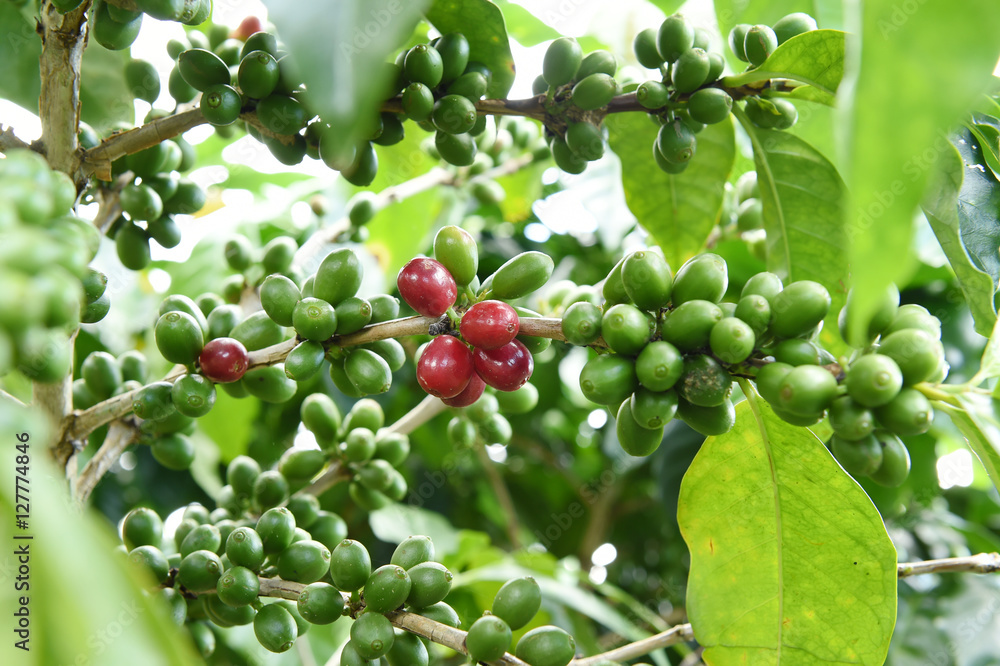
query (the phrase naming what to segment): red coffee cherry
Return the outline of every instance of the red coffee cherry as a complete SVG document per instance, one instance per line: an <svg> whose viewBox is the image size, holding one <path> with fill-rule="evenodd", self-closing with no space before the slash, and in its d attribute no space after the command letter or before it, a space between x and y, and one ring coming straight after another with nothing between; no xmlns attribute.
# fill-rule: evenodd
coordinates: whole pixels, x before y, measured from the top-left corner
<svg viewBox="0 0 1000 666"><path fill-rule="evenodd" d="M501 348L492 350L476 349L474 353L475 369L487 385L502 391L513 391L524 385L531 376L533 369L533 358L525 346L519 340L515 339Z"/></svg>
<svg viewBox="0 0 1000 666"><path fill-rule="evenodd" d="M432 340L426 347L421 355L417 365L417 379L423 389L429 394L439 398L454 398L467 387L474 372L472 353L466 345L456 337L448 335L441 335Z"/></svg>
<svg viewBox="0 0 1000 666"><path fill-rule="evenodd" d="M501 301L493 300L487 300L473 305L463 316L460 325L460 330L462 337L476 348L489 350L503 347L515 338L519 330L519 318L513 307Z"/></svg>
<svg viewBox="0 0 1000 666"><path fill-rule="evenodd" d="M471 376L468 385L457 395L451 398L443 398L442 402L451 407L466 407L476 402L482 395L486 385L482 378L474 371Z"/></svg>
<svg viewBox="0 0 1000 666"><path fill-rule="evenodd" d="M457 297L457 286L455 280L443 265L436 260L424 257L418 257L407 263L400 271L397 278L397 287L402 298L419 314L429 317L438 317L444 314L454 303Z"/></svg>
<svg viewBox="0 0 1000 666"><path fill-rule="evenodd" d="M218 383L228 383L237 381L242 378L248 368L249 362L249 355L244 345L238 340L226 337L212 339L204 347L199 356L199 364L204 375L209 379Z"/></svg>

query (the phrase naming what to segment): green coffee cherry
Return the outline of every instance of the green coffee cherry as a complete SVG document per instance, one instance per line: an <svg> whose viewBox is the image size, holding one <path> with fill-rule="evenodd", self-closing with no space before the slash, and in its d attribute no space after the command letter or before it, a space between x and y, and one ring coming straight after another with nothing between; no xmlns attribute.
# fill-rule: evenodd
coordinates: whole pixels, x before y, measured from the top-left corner
<svg viewBox="0 0 1000 666"><path fill-rule="evenodd" d="M297 384L286 375L283 364L278 364L271 366L263 366L252 369L246 372L240 382L248 393L268 403L285 403L293 397L297 389Z"/></svg>
<svg viewBox="0 0 1000 666"><path fill-rule="evenodd" d="M618 64L616 57L609 51L602 49L598 49L591 52L584 57L578 70L576 76L577 80L582 80L594 73L602 73L612 76L617 72Z"/></svg>
<svg viewBox="0 0 1000 666"><path fill-rule="evenodd" d="M660 254L650 251L639 251L629 254L624 260L621 270L622 285L629 299L641 309L655 311L669 304L673 285L670 268L666 261Z"/></svg>
<svg viewBox="0 0 1000 666"><path fill-rule="evenodd" d="M714 303L704 300L695 299L684 302L669 313L663 322L661 329L662 338L673 345L682 352L690 352L708 345L712 328L723 318L723 313L720 307ZM675 300L677 294L675 285Z"/></svg>
<svg viewBox="0 0 1000 666"><path fill-rule="evenodd" d="M117 22L110 13L111 5L102 2L95 10L92 29L94 39L105 48L111 50L122 50L127 48L135 41L141 27L143 13L135 13L130 19L123 22ZM129 15L116 14L122 19Z"/></svg>
<svg viewBox="0 0 1000 666"><path fill-rule="evenodd" d="M664 61L672 63L678 60L682 54L691 49L694 44L695 32L693 27L683 16L676 14L666 18L660 25L657 36L657 50Z"/></svg>
<svg viewBox="0 0 1000 666"><path fill-rule="evenodd" d="M217 588L219 599L229 606L242 606L250 603L256 599L259 592L259 580L256 573L249 569L241 566L234 566L223 574L218 581Z"/></svg>
<svg viewBox="0 0 1000 666"><path fill-rule="evenodd" d="M562 629L548 624L531 630L524 634L518 642L515 653L517 657L535 666L566 666L574 657L576 648L574 639Z"/></svg>
<svg viewBox="0 0 1000 666"><path fill-rule="evenodd" d="M657 29L649 28L638 33L633 40L633 51L640 65L648 69L658 69L664 61L657 47L658 33Z"/></svg>
<svg viewBox="0 0 1000 666"><path fill-rule="evenodd" d="M337 331L337 318L335 309L330 303L319 298L311 297L300 300L294 307L292 316L293 324L297 333L303 338L320 342L327 340Z"/></svg>
<svg viewBox="0 0 1000 666"><path fill-rule="evenodd" d="M390 563L408 570L421 563L432 561L435 555L433 543L429 536L418 535L409 537L401 542L394 551Z"/></svg>
<svg viewBox="0 0 1000 666"><path fill-rule="evenodd" d="M411 567L407 572L411 582L411 588L405 602L412 608L419 609L431 606L443 600L450 593L453 577L451 572L444 566L436 562L422 562Z"/></svg>
<svg viewBox="0 0 1000 666"><path fill-rule="evenodd" d="M602 318L601 329L604 338L611 349L620 354L629 355L637 355L646 344L650 337L651 331L650 321L644 313L634 306L627 304L618 304L608 309Z"/></svg>
<svg viewBox="0 0 1000 666"><path fill-rule="evenodd" d="M197 90L204 92L210 89L214 85L231 83L231 76L228 67L222 59L214 53L205 49L196 48L187 50L180 54L177 61L178 70L186 83Z"/></svg>
<svg viewBox="0 0 1000 666"><path fill-rule="evenodd" d="M430 118L434 105L434 99L433 94L427 86L418 82L414 82L407 86L402 93L401 100L401 104L404 112L409 119L417 122L424 121Z"/></svg>
<svg viewBox="0 0 1000 666"><path fill-rule="evenodd" d="M233 459L227 467L226 478L227 483L232 487L238 496L248 497L252 494L254 484L261 471L259 463L254 459L244 455L240 455Z"/></svg>
<svg viewBox="0 0 1000 666"><path fill-rule="evenodd" d="M830 446L834 456L844 469L853 476L862 476L870 474L880 467L883 457L882 447L874 434L870 434L865 437L855 441L845 440L835 435L830 439Z"/></svg>
<svg viewBox="0 0 1000 666"><path fill-rule="evenodd" d="M831 373L821 367L810 365L803 365L794 368L785 376L778 388L778 400L774 407L798 416L807 417L822 413L830 406L837 394L837 381Z"/></svg>
<svg viewBox="0 0 1000 666"><path fill-rule="evenodd" d="M582 62L582 49L575 39L564 37L554 40L548 47L543 59L543 68L542 75L547 84L551 87L557 87L570 82L576 75Z"/></svg>
<svg viewBox="0 0 1000 666"><path fill-rule="evenodd" d="M321 369L326 353L322 343L306 340L297 345L289 353L284 362L284 371L286 376L294 382L300 382L311 378Z"/></svg>
<svg viewBox="0 0 1000 666"><path fill-rule="evenodd" d="M306 428L315 434L321 445L335 441L338 436L342 421L342 417L338 408L330 397L321 393L312 393L303 401L300 412L302 421Z"/></svg>
<svg viewBox="0 0 1000 666"><path fill-rule="evenodd" d="M390 650L384 657L389 666L427 666L429 662L427 647L424 643L422 638L404 631L401 635L396 637Z"/></svg>
<svg viewBox="0 0 1000 666"><path fill-rule="evenodd" d="M934 410L929 400L918 390L911 388L904 388L889 402L876 408L874 412L881 426L900 436L910 436L922 434L929 430L934 417Z"/></svg>
<svg viewBox="0 0 1000 666"><path fill-rule="evenodd" d="M281 342L285 336L282 327L268 316L266 312L260 311L248 316L231 329L229 336L242 343L248 351L255 351Z"/></svg>
<svg viewBox="0 0 1000 666"><path fill-rule="evenodd" d="M721 122L727 118L731 111L733 100L724 90L717 88L704 88L693 93L688 101L688 110L693 120L706 124L713 124Z"/></svg>
<svg viewBox="0 0 1000 666"><path fill-rule="evenodd" d="M154 581L159 584L164 583L167 579L169 572L169 564L167 559L163 553L156 547L149 545L145 545L133 548L129 554L129 560L136 565L152 574Z"/></svg>
<svg viewBox="0 0 1000 666"><path fill-rule="evenodd" d="M807 340L799 339L787 339L775 345L771 352L777 361L794 366L807 365L819 365L821 360L820 350L817 345Z"/></svg>
<svg viewBox="0 0 1000 666"><path fill-rule="evenodd" d="M292 481L307 481L317 474L326 464L326 454L316 449L289 449L279 458L278 469L282 476Z"/></svg>
<svg viewBox="0 0 1000 666"><path fill-rule="evenodd" d="M749 326L756 338L760 338L768 329L771 318L771 309L770 304L766 298L757 294L750 294L741 298L736 307L735 316Z"/></svg>
<svg viewBox="0 0 1000 666"><path fill-rule="evenodd" d="M567 145L571 151L581 158L588 161L594 161L601 158L604 153L604 140L600 129L596 126L587 122L570 123L566 132L565 139Z"/></svg>
<svg viewBox="0 0 1000 666"><path fill-rule="evenodd" d="M171 390L172 402L179 412L189 417L196 418L203 416L211 410L215 402L216 392L214 384L203 376L196 374L187 374L177 379L174 383Z"/></svg>
<svg viewBox="0 0 1000 666"><path fill-rule="evenodd" d="M269 651L276 653L283 653L291 648L297 635L297 629L294 618L284 607L278 604L270 604L260 609L253 621L255 635L262 646Z"/></svg>
<svg viewBox="0 0 1000 666"><path fill-rule="evenodd" d="M695 355L685 358L681 377L676 385L676 389L680 397L689 402L696 405L706 407L718 406L728 399L732 389L732 378L727 371L723 368L711 357L707 355Z"/></svg>
<svg viewBox="0 0 1000 666"><path fill-rule="evenodd" d="M806 13L798 12L786 15L773 24L773 29L779 46L789 39L800 34L817 29L817 23L815 19Z"/></svg>
<svg viewBox="0 0 1000 666"><path fill-rule="evenodd" d="M918 329L907 329L890 333L881 339L877 352L894 360L902 373L904 386L909 386L929 379L934 376L943 360L943 349L941 342L925 331Z"/></svg>
<svg viewBox="0 0 1000 666"><path fill-rule="evenodd" d="M677 306L692 300L702 300L718 303L728 288L728 268L724 259L718 255L708 253L697 256L688 261L680 268L675 276L672 296L673 304Z"/></svg>
<svg viewBox="0 0 1000 666"><path fill-rule="evenodd" d="M354 349L344 361L344 371L348 379L360 395L367 395L384 393L391 387L391 370L385 360L377 354L367 349Z"/></svg>
<svg viewBox="0 0 1000 666"><path fill-rule="evenodd" d="M198 550L205 550L218 553L221 545L221 536L218 528L213 525L207 524L202 524L189 531L180 546L179 551L182 557Z"/></svg>
<svg viewBox="0 0 1000 666"><path fill-rule="evenodd" d="M618 409L616 419L616 432L619 443L627 454L638 457L651 455L659 446L663 437L663 426L648 428L637 421L633 414L629 401L624 401Z"/></svg>
<svg viewBox="0 0 1000 666"><path fill-rule="evenodd" d="M898 307L897 313L889 327L881 333L884 337L901 330L912 329L919 329L928 333L934 338L939 340L941 336L941 323L939 319L931 314L922 306L914 304L905 304Z"/></svg>
<svg viewBox="0 0 1000 666"><path fill-rule="evenodd" d="M872 342L877 336L881 334L891 325L897 314L899 307L899 290L894 284L890 284L888 288L884 291L870 320L866 334L861 334L855 337L851 336L851 323L849 314L855 295L854 288L848 293L847 301L838 318L838 322L842 338L858 347L862 347Z"/></svg>
<svg viewBox="0 0 1000 666"><path fill-rule="evenodd" d="M765 298L768 302L773 304L774 300L783 289L783 285L781 279L775 274L768 272L763 272L755 275L747 281L741 293L741 298L751 295L759 295Z"/></svg>
<svg viewBox="0 0 1000 666"><path fill-rule="evenodd" d="M257 523L256 531L260 537L264 552L270 554L279 553L286 549L292 542L295 529L294 517L286 507L270 508L262 514Z"/></svg>
<svg viewBox="0 0 1000 666"><path fill-rule="evenodd" d="M301 299L301 295L299 289L292 280L282 275L269 275L264 281L260 289L260 298L263 309L271 319L281 326L293 326L292 314L297 304Z"/></svg>
<svg viewBox="0 0 1000 666"><path fill-rule="evenodd" d="M479 261L477 243L470 233L456 226L450 225L441 228L437 233L434 240L434 257L444 265L460 287L471 283L476 276Z"/></svg>
<svg viewBox="0 0 1000 666"><path fill-rule="evenodd" d="M636 369L633 359L614 354L606 354L594 358L587 362L580 374L580 388L586 398L598 404L607 405L617 405L628 399L637 386Z"/></svg>
<svg viewBox="0 0 1000 666"><path fill-rule="evenodd" d="M351 592L360 590L366 583L371 573L371 560L367 549L357 541L344 539L333 550L331 554L330 573L333 584L342 591Z"/></svg>
<svg viewBox="0 0 1000 666"><path fill-rule="evenodd" d="M515 631L528 624L537 613L541 603L541 593L537 582L531 576L509 580L502 586L495 596L492 606L492 613L504 621Z"/></svg>
<svg viewBox="0 0 1000 666"><path fill-rule="evenodd" d="M535 291L545 284L551 276L554 269L553 259L544 253L531 251L521 253L506 262L487 280L491 282L492 298L502 300L515 300Z"/></svg>
<svg viewBox="0 0 1000 666"><path fill-rule="evenodd" d="M191 591L197 593L212 591L216 589L218 581L222 574L223 570L222 564L218 556L213 552L206 550L197 550L184 557L181 561L176 581Z"/></svg>
<svg viewBox="0 0 1000 666"><path fill-rule="evenodd" d="M562 137L555 137L550 144L553 159L556 164L562 171L572 174L579 174L584 172L587 165L587 161L572 151Z"/></svg>
<svg viewBox="0 0 1000 666"><path fill-rule="evenodd" d="M690 161L696 152L696 139L694 133L683 122L676 120L661 127L658 133L655 147L666 161L674 165L684 164Z"/></svg>
<svg viewBox="0 0 1000 666"><path fill-rule="evenodd" d="M396 609L404 603L410 593L412 584L409 576L403 568L397 565L389 564L378 568L369 576L364 586L363 593L368 610L378 613L384 613Z"/></svg>
<svg viewBox="0 0 1000 666"><path fill-rule="evenodd" d="M151 452L154 458L164 467L175 470L184 470L189 469L194 460L195 454L194 443L187 437L178 433L170 433L161 436L154 440L151 447Z"/></svg>
<svg viewBox="0 0 1000 666"><path fill-rule="evenodd" d="M845 382L848 392L852 399L859 404L868 407L877 407L885 404L892 400L899 392L903 382L902 374L899 367L891 357L878 354L865 355L853 362L847 370Z"/></svg>
<svg viewBox="0 0 1000 666"><path fill-rule="evenodd" d="M829 409L829 419L834 432L841 440L856 441L866 437L873 432L875 424L874 416L870 410L859 405L848 396L844 396L834 400Z"/></svg>
<svg viewBox="0 0 1000 666"><path fill-rule="evenodd" d="M159 547L162 537L163 521L154 510L144 507L139 507L129 512L124 519L122 529L124 544L131 549L142 546L148 546Z"/></svg>
<svg viewBox="0 0 1000 666"><path fill-rule="evenodd" d="M678 399L676 393L672 390L656 392L641 387L633 394L629 404L633 417L640 426L649 429L656 429L664 426L673 419L676 413Z"/></svg>
<svg viewBox="0 0 1000 666"><path fill-rule="evenodd" d="M254 529L247 527L238 527L230 533L226 540L225 554L234 566L240 566L254 571L258 571L264 560L265 555L262 541L259 535Z"/></svg>
<svg viewBox="0 0 1000 666"><path fill-rule="evenodd" d="M326 583L316 582L309 585L300 592L297 602L298 611L304 619L313 624L331 624L342 616L345 604L342 594L336 588Z"/></svg>
<svg viewBox="0 0 1000 666"><path fill-rule="evenodd" d="M757 66L763 63L778 46L778 40L773 30L768 26L761 24L751 26L747 31L744 41L744 51L746 58L753 66Z"/></svg>
<svg viewBox="0 0 1000 666"><path fill-rule="evenodd" d="M771 333L780 338L791 338L806 334L817 326L825 317L831 305L831 298L827 289L818 283L806 279L791 284L775 296L772 305Z"/></svg>
<svg viewBox="0 0 1000 666"><path fill-rule="evenodd" d="M121 385L123 381L123 376L120 368L113 356L105 352L98 351L88 355L81 365L81 374L89 390L97 400L104 400L112 396Z"/></svg>
<svg viewBox="0 0 1000 666"><path fill-rule="evenodd" d="M302 583L309 584L317 581L325 575L330 566L331 554L325 545L313 540L305 540L292 543L281 552L277 560L278 573L281 578Z"/></svg>
<svg viewBox="0 0 1000 666"><path fill-rule="evenodd" d="M675 385L683 371L683 357L676 347L665 341L656 341L650 343L641 351L636 360L635 371L639 382L650 391L666 391Z"/></svg>
<svg viewBox="0 0 1000 666"><path fill-rule="evenodd" d="M687 93L695 91L707 81L711 68L711 62L707 52L700 48L694 47L683 52L675 62L672 71L672 78L674 87L678 92ZM663 154L669 159L668 154Z"/></svg>
<svg viewBox="0 0 1000 666"><path fill-rule="evenodd" d="M601 335L602 312L600 308L590 303L580 302L571 305L563 314L561 325L561 329L568 343L576 345L584 346L594 343Z"/></svg>
<svg viewBox="0 0 1000 666"><path fill-rule="evenodd" d="M512 637L511 628L502 619L488 613L475 621L470 628L466 637L465 646L471 659L476 662L486 662L498 660L505 654L511 643Z"/></svg>
<svg viewBox="0 0 1000 666"><path fill-rule="evenodd" d="M721 320L712 328L710 336L710 346L713 354L726 363L737 364L742 362L748 358L754 349L756 339L752 328L741 320L734 317L729 317Z"/></svg>
<svg viewBox="0 0 1000 666"><path fill-rule="evenodd" d="M573 87L571 99L573 104L583 110L593 110L606 106L618 92L619 88L614 78L606 73L598 72L589 75L582 79Z"/></svg>
<svg viewBox="0 0 1000 666"><path fill-rule="evenodd" d="M395 636L392 625L385 616L374 612L365 612L356 619L350 630L351 644L362 658L376 660L388 653L392 646Z"/></svg>
<svg viewBox="0 0 1000 666"><path fill-rule="evenodd" d="M308 527L313 539L322 543L331 550L331 559L333 549L346 537L347 531L347 527L345 521L338 515L324 511L320 511L318 516Z"/></svg>
<svg viewBox="0 0 1000 666"><path fill-rule="evenodd" d="M441 83L444 73L444 64L440 53L433 47L427 44L419 44L407 51L403 64L406 77L411 81L421 83L430 88L435 88Z"/></svg>
<svg viewBox="0 0 1000 666"><path fill-rule="evenodd" d="M253 99L263 99L272 93L278 85L280 75L279 66L273 55L262 49L245 54L240 60L237 78L240 88L244 94Z"/></svg>
<svg viewBox="0 0 1000 666"><path fill-rule="evenodd" d="M897 436L891 433L882 430L876 431L875 436L882 451L881 464L873 471L869 473L870 478L881 485L891 487L898 487L905 481L909 473L911 461L907 448Z"/></svg>
<svg viewBox="0 0 1000 666"><path fill-rule="evenodd" d="M649 110L657 110L662 108L668 104L670 91L662 82L652 80L641 83L636 90L636 98L640 105Z"/></svg>
<svg viewBox="0 0 1000 666"><path fill-rule="evenodd" d="M442 97L435 102L432 113L432 119L436 129L449 134L462 134L470 131L476 122L477 116L475 105L468 98L455 94L450 94Z"/></svg>
<svg viewBox="0 0 1000 666"><path fill-rule="evenodd" d="M336 335L346 335L362 329L370 323L372 310L370 303L365 299L357 297L348 297L339 303L335 308L336 320Z"/></svg>
<svg viewBox="0 0 1000 666"><path fill-rule="evenodd" d="M122 265L131 270L140 270L146 267L151 262L148 233L140 227L129 221L119 229L115 236L116 250Z"/></svg>

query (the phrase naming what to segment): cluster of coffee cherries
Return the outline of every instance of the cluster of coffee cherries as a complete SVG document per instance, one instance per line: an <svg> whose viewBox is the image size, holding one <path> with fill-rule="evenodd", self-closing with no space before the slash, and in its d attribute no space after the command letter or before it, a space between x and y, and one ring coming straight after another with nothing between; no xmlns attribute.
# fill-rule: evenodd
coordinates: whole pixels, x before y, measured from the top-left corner
<svg viewBox="0 0 1000 666"><path fill-rule="evenodd" d="M0 254L0 280L4 285L4 297L0 301L0 375L16 367L34 381L47 382L57 381L68 373L72 363L72 345L67 342L69 333L81 323L93 323L104 317L109 307L105 276L87 267L98 251L100 237L94 226L71 213L78 192L72 180L63 173L51 170L43 158L32 150L10 150L0 163L0 234L3 238Z"/></svg>
<svg viewBox="0 0 1000 666"><path fill-rule="evenodd" d="M797 12L785 16L777 21L773 26L763 25L738 24L730 32L728 39L730 48L737 58L748 63L750 68L758 67L780 46L790 39L804 33L817 29L817 21L808 14ZM745 105L745 111L749 120L759 127L766 129L788 129L794 125L798 117L797 109L791 101L775 96L748 96Z"/></svg>
<svg viewBox="0 0 1000 666"><path fill-rule="evenodd" d="M162 518L146 507L134 508L122 521L121 536L129 561L158 585L154 594L164 600L175 623L187 627L202 656L211 655L224 628L252 625L259 644L273 653L286 652L311 626L331 624L346 616L353 620L347 644L343 645L339 663L360 665L383 659L391 666L422 666L429 663L427 639L394 629L389 616L401 609L454 628L462 626L458 613L444 601L452 588L453 574L435 559L434 544L428 536L412 536L400 542L388 563L373 569L371 555L362 543L349 538L346 523L338 514L322 510L315 496L301 492L289 495L286 472L296 464L284 457L277 470L263 471L254 459L240 455L227 466L226 481L213 512L198 504L187 505L171 539L164 538ZM529 624L541 608L541 590L532 577L511 578L499 589L489 610L469 625L464 650L476 661L499 660L512 645L512 632ZM559 627L547 625L528 630L516 645L516 656L535 666L566 666L576 653L573 638ZM371 405L351 411L340 425L331 415L334 403L321 400L303 406L302 416L316 432L366 429L365 425L352 426L352 420L367 421L373 417ZM399 444L383 438L369 461L387 460L379 455L399 453ZM284 493L273 491L284 483Z"/></svg>
<svg viewBox="0 0 1000 666"><path fill-rule="evenodd" d="M518 389L510 392L486 390L478 400L456 414L447 425L448 441L454 449L470 449L480 443L505 445L509 444L513 435L512 427L505 415L528 413L536 407L538 402L538 392L533 384L527 383Z"/></svg>
<svg viewBox="0 0 1000 666"><path fill-rule="evenodd" d="M114 4L100 0L94 0L91 9L91 36L103 47L110 50L122 50L130 47L139 34L144 15L161 20L181 22L186 25L199 25L210 17L212 10L212 0L136 0L132 3L135 9L126 9ZM82 4L82 0L57 0L52 3L60 12L67 13Z"/></svg>
<svg viewBox="0 0 1000 666"><path fill-rule="evenodd" d="M683 15L675 14L666 18L659 27L642 30L634 39L633 50L641 66L661 72L661 79L642 82L636 90L636 99L661 125L652 151L657 164L666 173L677 174L685 170L698 149L695 135L707 125L724 121L731 112L733 100L725 90L714 85L724 71L725 60L722 54L710 51L707 31L695 28Z"/></svg>
<svg viewBox="0 0 1000 666"><path fill-rule="evenodd" d="M419 351L417 361L417 379L423 389L453 407L463 407L473 404L482 396L487 385L499 391L511 392L523 387L532 374L534 363L531 350L518 338L521 314L506 301L518 299L540 288L551 275L554 265L550 257L538 252L526 252L513 257L481 284L477 286L478 248L471 234L457 226L447 226L438 231L434 241L435 258L419 257L407 263L397 275L397 285L401 298L421 316L443 319L430 330L435 337ZM463 291L463 303L470 303L459 317L455 308L460 286Z"/></svg>
<svg viewBox="0 0 1000 666"><path fill-rule="evenodd" d="M558 38L549 45L543 58L543 72L533 82L533 94L544 95L549 114L566 119L565 128L561 131L548 131L546 135L555 164L566 173L579 174L585 170L588 162L601 159L605 149L603 132L599 117L589 112L604 108L621 90L614 77L618 67L617 59L611 52L602 49L596 50L584 56L580 44L574 38Z"/></svg>
<svg viewBox="0 0 1000 666"><path fill-rule="evenodd" d="M752 170L740 175L734 185L727 184L717 232L721 240L739 239L743 241L751 254L762 262L766 261L766 234L764 230L763 207L756 171Z"/></svg>

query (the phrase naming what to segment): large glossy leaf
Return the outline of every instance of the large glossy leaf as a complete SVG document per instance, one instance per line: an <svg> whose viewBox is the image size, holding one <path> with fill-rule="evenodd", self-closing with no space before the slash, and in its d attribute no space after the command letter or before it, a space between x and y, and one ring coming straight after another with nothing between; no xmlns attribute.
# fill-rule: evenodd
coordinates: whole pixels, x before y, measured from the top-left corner
<svg viewBox="0 0 1000 666"><path fill-rule="evenodd" d="M492 71L492 79L487 91L487 98L505 98L513 83L515 69L502 12L497 6L487 0L435 0L426 17L441 33L460 32L466 36L470 45L470 60L482 62Z"/></svg>
<svg viewBox="0 0 1000 666"><path fill-rule="evenodd" d="M395 51L409 36L430 0L401 1L397 0L345 0L332 3L289 0L265 0L269 17L296 63L309 92L309 101L313 109L334 128L325 139L342 148L353 144L367 129L382 100L382 92L386 87L388 71L383 64L393 59Z"/></svg>
<svg viewBox="0 0 1000 666"><path fill-rule="evenodd" d="M106 520L87 510L81 511L68 496L63 475L51 466L44 444L44 428L35 415L0 398L0 416L7 438L5 473L0 481L0 507L6 519L0 523L0 538L6 546L0 560L4 583L0 588L0 602L8 615L7 634L0 650L0 661L5 664L106 664L113 666L137 663L137 655L143 664L181 666L198 662L190 642L169 618L158 600L142 591L153 587L153 581L140 576L115 549L117 540ZM22 606L19 598L28 598L29 653L13 647L22 637L13 633L16 621L11 614ZM15 483L15 455L26 455L14 449L19 433L27 433L27 483ZM16 511L27 515L27 529L15 529L15 504L28 503ZM26 587L16 588L18 574ZM25 560L16 550L26 548ZM17 497L20 484L22 497Z"/></svg>
<svg viewBox="0 0 1000 666"><path fill-rule="evenodd" d="M732 169L736 153L734 130L730 121L708 126L697 137L697 151L688 168L679 175L667 174L658 168L653 158L652 149L658 129L641 114L631 113L610 115L605 121L610 131L610 145L622 162L622 181L627 205L640 223L661 247L668 262L675 270L688 259L702 249L709 234L718 221L723 201L725 183Z"/></svg>
<svg viewBox="0 0 1000 666"><path fill-rule="evenodd" d="M897 0L869 0L863 3L848 3L855 25L861 26L860 40L848 51L844 76L852 85L843 87L838 131L844 142L845 178L853 200L847 211L851 237L850 258L854 285L858 286L858 299L852 299L852 323L863 331L882 289L891 282L905 279L914 266L910 246L913 234L913 218L937 155L949 148L945 135L977 101L989 84L1000 53L1000 15L993 0L970 0L959 5L946 2L923 3L906 12Z"/></svg>
<svg viewBox="0 0 1000 666"><path fill-rule="evenodd" d="M524 46L533 46L545 41L558 38L560 33L542 21L527 9L508 0L496 0L495 4L502 10L508 34Z"/></svg>
<svg viewBox="0 0 1000 666"><path fill-rule="evenodd" d="M725 78L724 82L728 86L746 85L775 78L788 79L805 85L792 92L794 97L832 105L835 94L843 76L846 33L840 31L823 29L811 31L792 38L784 43L760 66L747 72Z"/></svg>
<svg viewBox="0 0 1000 666"><path fill-rule="evenodd" d="M821 154L801 139L787 132L760 129L743 122L752 144L763 208L768 252L767 267L788 282L810 279L824 285L830 292L833 302L828 321L823 333L825 343L837 346L836 317L845 299L843 285L847 277L846 248L848 243L844 228L844 184L833 165Z"/></svg>
<svg viewBox="0 0 1000 666"><path fill-rule="evenodd" d="M1000 377L1000 319L997 319L994 324L993 329L983 353L979 370L972 384L979 383L975 380L981 381L992 378Z"/></svg>
<svg viewBox="0 0 1000 666"><path fill-rule="evenodd" d="M996 281L1000 278L1000 185L985 161L982 147L978 138L966 129L961 129L954 143L962 157L965 175L958 199L958 213L960 221L962 240L976 266L987 273Z"/></svg>
<svg viewBox="0 0 1000 666"><path fill-rule="evenodd" d="M950 144L943 147L937 163L930 176L923 204L923 210L955 274L974 319L977 332L987 336L991 334L996 318L994 299L996 280L974 261L965 243L966 231L970 224L974 227L968 235L976 234L975 223L987 219L991 214L996 226L996 212L981 211L969 203L969 198L975 196L971 192L984 174L967 168L960 150ZM982 228L983 236L991 232ZM960 199L966 199L965 205L960 203Z"/></svg>
<svg viewBox="0 0 1000 666"><path fill-rule="evenodd" d="M1000 402L997 398L969 393L957 397L960 407L943 406L985 468L995 487L1000 488L1000 409Z"/></svg>
<svg viewBox="0 0 1000 666"><path fill-rule="evenodd" d="M792 426L778 418L763 401L752 395L737 407L737 425L726 435L708 438L686 473L681 486L678 518L682 534L692 554L686 607L698 642L705 647L704 660L711 664L813 664L826 663L883 664L896 614L896 553L876 508L858 485L843 471L820 441L806 429Z"/></svg>

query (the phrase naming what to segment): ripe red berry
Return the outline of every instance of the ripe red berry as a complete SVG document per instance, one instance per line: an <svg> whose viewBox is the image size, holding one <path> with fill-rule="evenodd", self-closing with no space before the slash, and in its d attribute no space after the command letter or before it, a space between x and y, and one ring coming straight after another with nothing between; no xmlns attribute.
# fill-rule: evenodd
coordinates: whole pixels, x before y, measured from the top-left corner
<svg viewBox="0 0 1000 666"><path fill-rule="evenodd" d="M199 356L199 363L203 373L209 379L218 383L228 383L237 381L242 378L248 368L249 362L249 355L244 345L236 339L223 337L211 340L204 347Z"/></svg>
<svg viewBox="0 0 1000 666"><path fill-rule="evenodd" d="M468 385L457 395L451 398L443 398L442 402L451 407L465 407L474 403L480 398L484 391L486 385L482 378L474 371L471 376Z"/></svg>
<svg viewBox="0 0 1000 666"><path fill-rule="evenodd" d="M474 372L472 353L466 345L456 337L448 335L439 335L426 346L417 363L417 379L423 389L429 394L439 398L452 398L458 395L467 387Z"/></svg>
<svg viewBox="0 0 1000 666"><path fill-rule="evenodd" d="M237 28L233 31L231 36L242 41L246 41L251 35L263 30L263 25L260 19L256 16L249 16L244 18Z"/></svg>
<svg viewBox="0 0 1000 666"><path fill-rule="evenodd" d="M424 257L418 257L407 263L400 271L397 278L397 287L402 298L419 314L429 317L440 317L453 305L457 297L457 286L455 280L443 265L436 260Z"/></svg>
<svg viewBox="0 0 1000 666"><path fill-rule="evenodd" d="M513 307L501 301L493 300L487 300L473 305L463 316L460 325L460 331L463 338L475 347L481 349L496 349L504 346L515 338L519 329L519 318Z"/></svg>
<svg viewBox="0 0 1000 666"><path fill-rule="evenodd" d="M524 385L531 376L533 369L533 358L525 346L519 340L515 339L501 348L492 350L476 349L474 353L474 359L475 369L487 385L502 391L513 391Z"/></svg>

